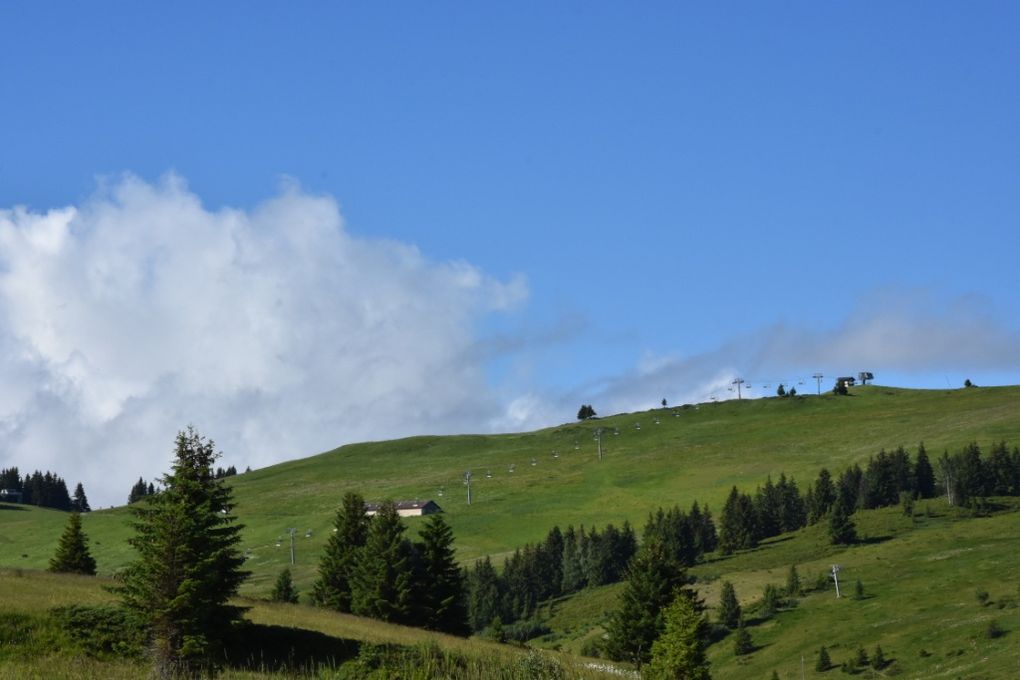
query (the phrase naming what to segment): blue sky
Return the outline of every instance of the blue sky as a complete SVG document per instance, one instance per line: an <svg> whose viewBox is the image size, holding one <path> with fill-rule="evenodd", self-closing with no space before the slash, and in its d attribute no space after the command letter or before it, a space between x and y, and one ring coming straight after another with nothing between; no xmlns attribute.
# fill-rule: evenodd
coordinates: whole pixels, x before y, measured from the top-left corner
<svg viewBox="0 0 1020 680"><path fill-rule="evenodd" d="M0 51L0 305L7 394L0 405L5 437L0 463L29 467L28 451L53 468L73 468L83 441L121 462L140 435L166 441L124 478L158 474L175 430L191 421L221 442L228 459L262 464L357 439L435 431L516 429L569 420L582 401L608 411L729 395L724 386L737 374L760 384L873 370L881 383L926 387L1020 382L1020 236L1020 87L1020 12L1015 3L642 3L216 3L34 3L0 9L5 46ZM265 421L295 399L305 436ZM270 378L276 360L293 376L316 376L312 360L350 368L306 380ZM208 309L188 312L186 275ZM71 420L79 429L58 437L52 424ZM220 252L211 269L188 269ZM171 332L175 311L187 320Z"/></svg>

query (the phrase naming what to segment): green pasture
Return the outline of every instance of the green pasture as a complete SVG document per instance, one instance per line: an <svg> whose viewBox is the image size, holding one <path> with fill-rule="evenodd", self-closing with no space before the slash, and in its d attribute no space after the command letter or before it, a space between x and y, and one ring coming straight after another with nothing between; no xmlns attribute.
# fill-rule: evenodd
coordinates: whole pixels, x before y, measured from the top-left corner
<svg viewBox="0 0 1020 680"><path fill-rule="evenodd" d="M455 532L459 557L466 562L486 554L499 558L523 543L540 540L552 525L601 525L628 520L640 529L649 511L661 505L707 502L717 514L731 484L751 490L768 475L788 474L804 488L822 466L835 470L901 444L913 452L922 440L932 456L975 440L986 448L999 439L1020 445L1020 386L948 390L911 390L872 386L853 388L850 396L814 395L680 406L566 424L527 434L434 436L349 445L329 452L231 477L252 575L242 592L253 596L268 592L277 573L289 563L289 528L296 529L294 575L299 589L308 590L340 496L347 490L359 490L368 500L432 498L440 504ZM8 505L0 513L0 566L44 569L67 518L63 513ZM83 523L101 574L111 574L130 560L128 511L120 508L89 513ZM467 506L463 474L471 469L473 504ZM602 428L603 460L598 462L595 428ZM413 535L419 520L407 521Z"/></svg>

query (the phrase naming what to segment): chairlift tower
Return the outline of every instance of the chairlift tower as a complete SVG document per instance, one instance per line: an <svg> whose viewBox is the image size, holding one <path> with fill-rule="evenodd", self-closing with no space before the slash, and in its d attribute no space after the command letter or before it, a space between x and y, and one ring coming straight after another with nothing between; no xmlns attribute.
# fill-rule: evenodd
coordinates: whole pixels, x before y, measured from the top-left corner
<svg viewBox="0 0 1020 680"><path fill-rule="evenodd" d="M602 440L603 428L600 427L595 429L594 433L594 437L597 443L598 455L598 460L601 462L603 459Z"/></svg>
<svg viewBox="0 0 1020 680"><path fill-rule="evenodd" d="M290 563L292 566L296 564L295 545L295 536L297 531L296 528L288 528L287 530L289 534L290 540Z"/></svg>
<svg viewBox="0 0 1020 680"><path fill-rule="evenodd" d="M738 400L742 400L741 389L741 385L745 382L744 379L738 377L731 382L731 384L735 385L737 389L738 395Z"/></svg>
<svg viewBox="0 0 1020 680"><path fill-rule="evenodd" d="M838 573L841 569L841 566L837 564L833 564L831 568L832 576L835 584L836 596L838 598L840 598L839 586L838 581Z"/></svg>
<svg viewBox="0 0 1020 680"><path fill-rule="evenodd" d="M816 380L817 393L820 397L820 384L824 374L820 373L814 373L812 377Z"/></svg>
<svg viewBox="0 0 1020 680"><path fill-rule="evenodd" d="M467 504L469 507L472 503L471 484L472 472L469 470L464 473L464 483L467 488Z"/></svg>

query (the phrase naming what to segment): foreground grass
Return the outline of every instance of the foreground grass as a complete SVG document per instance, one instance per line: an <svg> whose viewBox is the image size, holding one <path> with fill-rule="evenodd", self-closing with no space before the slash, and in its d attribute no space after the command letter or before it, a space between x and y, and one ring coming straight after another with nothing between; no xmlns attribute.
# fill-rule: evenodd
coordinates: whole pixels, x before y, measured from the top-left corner
<svg viewBox="0 0 1020 680"><path fill-rule="evenodd" d="M539 541L552 526L630 522L639 527L655 506L707 502L717 513L731 484L751 490L768 476L785 472L805 487L823 465L835 470L901 444L912 451L922 439L933 455L977 440L984 448L1001 439L1020 445L1020 387L949 390L905 390L871 386L855 389L851 397L820 396L719 403L622 415L522 434L483 436L416 437L402 440L351 445L323 454L232 477L251 577L242 592L251 595L267 595L279 571L290 562L286 529L297 528L295 578L299 590L308 591L340 497L346 490L357 490L369 498L435 498L444 509L456 536L458 557L465 562L486 554L498 557L527 542ZM32 508L0 510L0 566L44 569L67 519L64 513ZM101 573L112 574L132 558L126 508L86 514L83 524ZM596 462L594 428L606 428L603 463ZM466 468L474 472L472 505L468 507L461 479ZM414 535L418 519L408 521Z"/></svg>
<svg viewBox="0 0 1020 680"><path fill-rule="evenodd" d="M297 605L278 604L242 598L237 603L247 608L246 618L256 626L252 630L256 635L246 640L246 658L231 662L221 677L229 679L307 677L349 679L367 677L406 678L434 678L527 680L558 668L564 678L580 680L603 678L606 674L588 666L590 662L562 654L541 653L480 640L460 638ZM104 587L111 584L107 579L53 574L23 570L0 570L0 678L134 678L146 676L148 670L143 659L95 658L83 652L54 621L49 614L54 607L110 604L114 598ZM387 666L376 677L365 661L385 657ZM274 641L275 649L259 646L262 641Z"/></svg>

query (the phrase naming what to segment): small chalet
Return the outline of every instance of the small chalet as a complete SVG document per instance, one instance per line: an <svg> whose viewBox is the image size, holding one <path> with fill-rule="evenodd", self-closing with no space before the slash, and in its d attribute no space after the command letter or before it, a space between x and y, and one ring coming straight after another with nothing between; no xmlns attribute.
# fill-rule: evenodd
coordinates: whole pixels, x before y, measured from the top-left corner
<svg viewBox="0 0 1020 680"><path fill-rule="evenodd" d="M441 507L432 500L421 501L416 499L415 501L396 501L395 503L398 513L401 517L420 516L428 515L443 512ZM378 511L382 504L380 503L365 503L365 511L367 516L374 516Z"/></svg>
<svg viewBox="0 0 1020 680"><path fill-rule="evenodd" d="M856 382L856 378L849 376L839 377L836 380L837 386L848 387L846 388L855 386Z"/></svg>

